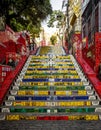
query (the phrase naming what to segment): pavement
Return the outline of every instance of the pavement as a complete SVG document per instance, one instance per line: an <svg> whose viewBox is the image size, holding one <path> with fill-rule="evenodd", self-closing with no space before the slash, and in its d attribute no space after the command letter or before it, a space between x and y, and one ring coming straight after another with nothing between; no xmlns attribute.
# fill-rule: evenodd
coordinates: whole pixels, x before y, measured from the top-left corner
<svg viewBox="0 0 101 130"><path fill-rule="evenodd" d="M79 121L61 121L63 120L59 121L61 120L55 121L31 121L33 120L29 121L22 120L20 121L1 121L0 124L0 130L101 130L101 121L81 121L83 120Z"/></svg>

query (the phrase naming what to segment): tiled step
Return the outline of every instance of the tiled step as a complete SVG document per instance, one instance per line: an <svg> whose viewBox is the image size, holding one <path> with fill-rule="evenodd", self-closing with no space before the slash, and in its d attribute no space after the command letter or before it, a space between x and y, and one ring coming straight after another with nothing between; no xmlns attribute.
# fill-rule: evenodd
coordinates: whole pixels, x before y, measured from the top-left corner
<svg viewBox="0 0 101 130"><path fill-rule="evenodd" d="M0 111L0 112L5 113L10 113L8 112L13 113L26 113L24 114L29 113L57 113L68 114L72 112L73 113L89 113L87 114L91 113L96 112L101 112L101 107L88 107L82 108L84 107L79 107L75 108L77 107L73 108L35 108L31 107L33 108L29 107L31 108L26 107L26 108L13 107L7 108L9 107L3 107L5 108L1 108Z"/></svg>
<svg viewBox="0 0 101 130"><path fill-rule="evenodd" d="M12 90L11 89L10 94L14 96L16 95L23 96L28 96L26 95L30 96L33 95L34 96L39 95L37 96L42 95L40 96L44 95L48 96L46 95L51 95L51 91L52 93L53 92L53 95L59 96L57 95L62 96L72 96L70 95L75 96L73 95L78 96L76 95L81 96L89 95L90 96L94 94L94 91L93 90L91 91L80 90L68 91L60 91L62 90L58 91L54 91L56 89L54 88L49 87L49 89L52 89L52 91L51 90L49 91L46 90L42 91L36 91L27 89L25 90L21 90L15 91L17 90Z"/></svg>
<svg viewBox="0 0 101 130"><path fill-rule="evenodd" d="M89 101L83 101L85 100L78 101L74 100L76 101L67 101L69 102L62 100L64 101L56 101L58 100L54 101L50 101L53 99L55 99L55 97L51 98L51 96L48 101L37 101L33 100L35 101L30 100L20 101L22 100L15 101L5 100L3 104L5 106L23 106L23 107L27 106L32 107L32 106L37 107L75 107L79 106L80 107L93 106L97 106L101 104L101 102L99 100Z"/></svg>
<svg viewBox="0 0 101 130"><path fill-rule="evenodd" d="M82 114L84 113L80 114L79 113L76 115L73 114L69 115L61 115L55 114L57 115L50 115L52 116L48 115L42 115L28 114L23 113L25 114L15 114L17 113L13 114L14 113L10 114L1 114L1 116L0 120L7 120L11 121L16 120L16 121L21 120L67 120L65 121L69 120L73 120L71 121L76 120L87 120L85 121L90 120L88 121L95 120L96 121L101 120L100 114L92 114L94 113L88 114Z"/></svg>
<svg viewBox="0 0 101 130"><path fill-rule="evenodd" d="M36 75L32 75L26 76L26 75L22 78L25 79L34 79L32 78L36 79L36 78L40 79L44 78L43 79L48 78L51 79L49 78L54 79L80 79L78 75L77 76L67 75L38 75L40 76Z"/></svg>
<svg viewBox="0 0 101 130"><path fill-rule="evenodd" d="M56 101L61 100L65 100L63 101L68 100L66 101L71 100L71 101L74 100L96 100L97 98L97 97L93 95L94 96L55 96L55 99L53 95L52 98L53 96L53 100L58 100ZM44 101L42 100L47 100L51 99L50 96L31 96L25 95L27 96L8 96L8 100L12 100L10 101L14 100L18 101L19 100L39 100Z"/></svg>
<svg viewBox="0 0 101 130"><path fill-rule="evenodd" d="M43 79L22 79L22 82L49 82L50 80L51 79L47 79L41 78ZM61 82L59 81L64 82L80 82L82 80L80 79L54 79L55 82Z"/></svg>
<svg viewBox="0 0 101 130"><path fill-rule="evenodd" d="M45 82L41 81L43 82L18 82L14 84L20 86L20 85L23 86L27 86L25 85L30 86L53 86L51 85L56 86L72 86L70 87L75 86L83 86L83 83L84 82L61 82L63 81L59 82L55 82L51 81L49 82ZM91 86L87 83L84 83L85 85L84 86ZM52 80L53 80L53 79L52 78Z"/></svg>
<svg viewBox="0 0 101 130"><path fill-rule="evenodd" d="M31 85L33 86L29 85L26 85L22 86L18 86L20 87L16 86L13 86L12 89L15 90L52 90L50 89L54 87L54 90L62 90L60 91L65 90L72 90L70 91L77 90L83 90L92 91L92 87L90 86L40 86L36 85L38 86L35 86Z"/></svg>

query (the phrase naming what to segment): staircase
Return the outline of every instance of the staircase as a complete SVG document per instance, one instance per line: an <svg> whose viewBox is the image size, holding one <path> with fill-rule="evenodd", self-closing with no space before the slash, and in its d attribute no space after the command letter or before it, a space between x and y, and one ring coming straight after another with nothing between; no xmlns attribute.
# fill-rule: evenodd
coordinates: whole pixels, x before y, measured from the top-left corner
<svg viewBox="0 0 101 130"><path fill-rule="evenodd" d="M57 130L59 129L66 130L78 127L83 130L84 127L89 130L93 130L95 128L98 130L94 125L94 122L98 123L99 128L101 128L100 122L101 118L101 105L100 107L101 102L98 96L93 87L86 77L83 73L80 67L72 55L65 55L64 50L60 47L42 47L37 55L30 55L15 83L11 87L5 99L0 108L1 114L0 112L1 128L5 127L2 125L6 122L8 125L9 129L13 130L7 122L12 122L12 125L14 125L14 128L18 130L19 127L15 125L16 120L22 126L22 130L26 128L27 130L26 121L31 125L28 128L29 130L41 128L41 130L46 128L50 130ZM86 124L81 122L85 120ZM49 121L46 123L43 121ZM74 126L71 125L74 124ZM5 129L0 129L1 130Z"/></svg>

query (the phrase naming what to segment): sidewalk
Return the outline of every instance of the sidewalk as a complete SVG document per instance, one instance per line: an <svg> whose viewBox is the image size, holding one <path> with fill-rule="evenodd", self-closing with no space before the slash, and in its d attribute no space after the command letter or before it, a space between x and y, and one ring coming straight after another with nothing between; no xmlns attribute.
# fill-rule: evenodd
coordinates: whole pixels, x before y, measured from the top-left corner
<svg viewBox="0 0 101 130"><path fill-rule="evenodd" d="M93 85L96 91L100 98L101 98L101 81L97 78L96 74L92 69L87 63L84 59L82 59L78 58L77 60L78 62L81 66L83 70L87 77Z"/></svg>

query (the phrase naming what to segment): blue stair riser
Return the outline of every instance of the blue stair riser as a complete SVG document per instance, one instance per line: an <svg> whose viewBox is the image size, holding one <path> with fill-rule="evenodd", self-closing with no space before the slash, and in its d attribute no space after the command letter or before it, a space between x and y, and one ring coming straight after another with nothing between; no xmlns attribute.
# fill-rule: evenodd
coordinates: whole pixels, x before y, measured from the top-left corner
<svg viewBox="0 0 101 130"><path fill-rule="evenodd" d="M24 79L21 81L26 82L49 82L51 80L49 79L45 79L41 78L43 79ZM80 82L82 80L80 79L54 79L54 82L61 82L59 81L66 82Z"/></svg>
<svg viewBox="0 0 101 130"><path fill-rule="evenodd" d="M73 97L69 96L54 96L56 97L48 96L15 96L15 100L88 100L89 98L89 96L71 96Z"/></svg>

